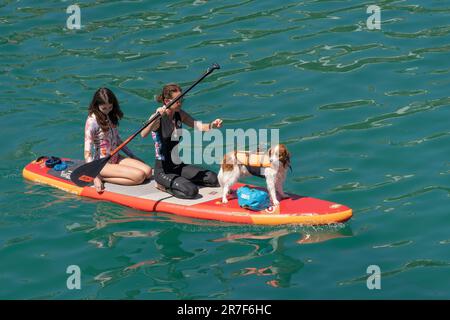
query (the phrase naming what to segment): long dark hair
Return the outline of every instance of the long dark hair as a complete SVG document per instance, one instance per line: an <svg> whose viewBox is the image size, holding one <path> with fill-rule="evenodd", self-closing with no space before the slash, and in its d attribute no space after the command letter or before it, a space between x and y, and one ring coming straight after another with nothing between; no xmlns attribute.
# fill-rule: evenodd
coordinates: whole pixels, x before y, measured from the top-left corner
<svg viewBox="0 0 450 320"><path fill-rule="evenodd" d="M96 117L97 121L101 128L103 132L107 132L109 129L108 121L107 117L109 117L109 120L117 127L119 120L123 117L123 113L120 108L118 100L112 91L108 88L102 87L97 90L94 95L90 104L88 113L89 115L94 114ZM99 110L99 105L104 104L109 104L110 102L113 106L112 110L106 115Z"/></svg>

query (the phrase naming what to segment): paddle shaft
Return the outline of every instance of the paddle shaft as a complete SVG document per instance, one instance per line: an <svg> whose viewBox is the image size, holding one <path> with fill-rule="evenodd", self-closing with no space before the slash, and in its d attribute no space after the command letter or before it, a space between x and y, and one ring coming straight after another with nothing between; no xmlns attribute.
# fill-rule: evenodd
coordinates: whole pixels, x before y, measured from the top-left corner
<svg viewBox="0 0 450 320"><path fill-rule="evenodd" d="M157 119L161 118L161 113L157 112L151 116L149 120L145 122L143 126L132 135L126 139L126 140L110 153L109 158L113 156L113 155L117 153L132 140L141 132L148 126L152 123ZM221 67L217 64L213 64L199 79L186 90L181 94L173 100L166 106L165 105L165 109L168 109L179 100L199 83L216 69L218 69Z"/></svg>

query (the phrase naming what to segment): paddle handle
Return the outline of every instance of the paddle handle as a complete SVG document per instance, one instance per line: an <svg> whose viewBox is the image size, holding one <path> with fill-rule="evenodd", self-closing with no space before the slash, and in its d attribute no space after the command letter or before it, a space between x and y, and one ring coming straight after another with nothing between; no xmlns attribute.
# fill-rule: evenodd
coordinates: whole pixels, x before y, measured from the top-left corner
<svg viewBox="0 0 450 320"><path fill-rule="evenodd" d="M115 149L110 153L110 157L117 153L132 140L141 132L154 121L162 116L157 112L151 116L149 120L145 122L143 126L139 129L132 135L129 137ZM168 109L185 95L191 90L199 83L216 69L220 69L220 67L217 63L213 63L207 70L199 79L180 95L170 102L167 106L163 106L166 110Z"/></svg>

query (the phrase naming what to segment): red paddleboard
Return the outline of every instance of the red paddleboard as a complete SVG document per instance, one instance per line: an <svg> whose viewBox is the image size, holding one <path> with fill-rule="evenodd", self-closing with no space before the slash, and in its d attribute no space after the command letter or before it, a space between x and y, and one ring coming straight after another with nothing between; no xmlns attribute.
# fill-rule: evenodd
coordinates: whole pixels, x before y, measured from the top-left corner
<svg viewBox="0 0 450 320"><path fill-rule="evenodd" d="M123 186L105 183L105 192L98 194L93 186L79 187L70 180L70 175L73 170L84 162L79 160L63 159L68 165L68 169L61 171L56 171L45 166L45 157L38 161L34 161L25 166L23 170L23 176L28 180L49 185L77 195L112 202L140 210L151 212L163 212L191 218L214 220L232 223L263 225L280 225L287 224L310 225L319 225L344 222L352 217L352 209L343 205L323 200L299 195L289 194L290 198L282 200L279 207L273 207L260 211L253 211L239 207L235 193L229 197L228 204L222 204L220 188L201 187L199 191L199 196L195 199L179 199L167 193L158 190L153 179L136 186ZM231 189L235 190L244 184L238 183Z"/></svg>

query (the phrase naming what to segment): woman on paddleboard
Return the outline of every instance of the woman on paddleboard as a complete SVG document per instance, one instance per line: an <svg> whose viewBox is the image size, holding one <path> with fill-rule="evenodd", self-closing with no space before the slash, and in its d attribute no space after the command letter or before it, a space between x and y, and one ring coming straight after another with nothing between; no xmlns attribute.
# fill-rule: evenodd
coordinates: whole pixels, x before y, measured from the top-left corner
<svg viewBox="0 0 450 320"><path fill-rule="evenodd" d="M182 108L182 99L180 99L168 109L164 107L159 107L156 111L161 114L160 118L154 122L141 132L141 136L145 137L151 132L155 147L155 169L154 176L158 188L180 198L191 199L196 197L198 193L198 185L214 187L219 186L217 176L215 172L192 165L172 160L172 151L177 145L180 139L172 140L172 135L177 129L181 129L183 123L192 128L203 131L207 131L222 126L222 119L217 119L210 123L206 124L196 121L187 113ZM157 101L167 106L174 99L181 95L182 89L176 84L169 84L163 87L162 93L158 96Z"/></svg>
<svg viewBox="0 0 450 320"><path fill-rule="evenodd" d="M86 163L91 161L106 157L118 146L122 143L118 130L119 120L124 116L117 99L113 92L107 88L100 88L95 93L90 104L85 127L85 141L84 156ZM94 184L98 193L104 191L103 181L124 185L135 185L140 184L152 175L152 168L136 157L130 149L125 146L122 150L130 157L125 159L118 153L112 156L109 161L94 180Z"/></svg>

